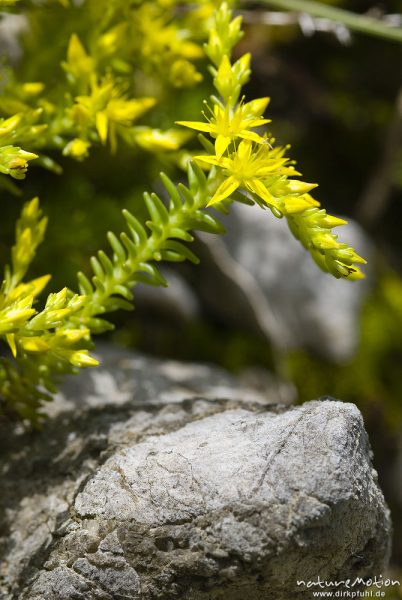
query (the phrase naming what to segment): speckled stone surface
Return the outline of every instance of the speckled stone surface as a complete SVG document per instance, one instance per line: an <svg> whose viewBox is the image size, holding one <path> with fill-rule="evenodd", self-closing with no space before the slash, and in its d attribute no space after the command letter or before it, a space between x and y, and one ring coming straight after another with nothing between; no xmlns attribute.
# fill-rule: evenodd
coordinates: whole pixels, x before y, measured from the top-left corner
<svg viewBox="0 0 402 600"><path fill-rule="evenodd" d="M285 600L311 597L296 586L297 579L363 577L381 572L388 555L390 521L371 461L370 450L361 415L354 405L326 399L291 408L275 401L278 390L274 385L264 393L245 387L239 380L211 367L150 360L121 351L103 349L105 366L70 381L49 411L49 421L42 432L28 433L3 429L0 442L2 446L0 516L0 599L5 600L129 600L178 599Z"/></svg>

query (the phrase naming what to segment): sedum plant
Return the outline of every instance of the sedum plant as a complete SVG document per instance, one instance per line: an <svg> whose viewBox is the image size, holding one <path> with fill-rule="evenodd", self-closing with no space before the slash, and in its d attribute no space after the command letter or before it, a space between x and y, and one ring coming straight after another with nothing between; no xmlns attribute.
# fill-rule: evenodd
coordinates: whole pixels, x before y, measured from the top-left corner
<svg viewBox="0 0 402 600"><path fill-rule="evenodd" d="M171 20L173 1L146 2L134 8L121 1L106 4L89 0L74 10L88 12L88 19L95 24L102 18L84 44L77 33L71 36L62 66L67 76L68 94L63 84L46 97L40 83L18 83L11 77L0 103L0 108L19 109L0 123L0 172L18 179L24 177L29 161L36 159L44 166L55 167L43 153L46 148L56 148L73 159L84 160L93 145L110 144L112 153L118 143L141 144L152 150L179 146L189 130L200 131L200 150L187 164L187 184L176 184L162 173L163 195L145 192L144 201L150 217L144 225L128 210L123 211L127 229L118 236L110 231L107 236L112 252L99 251L91 260L92 277L78 272L78 292L66 288L48 295L42 305L37 301L49 280L48 275L31 280L25 278L37 249L44 237L47 222L36 198L25 204L16 226L16 238L0 292L0 335L8 346L10 356L2 358L0 364L0 394L2 411L36 423L41 417L41 406L55 391L61 376L99 363L90 353L93 346L92 337L113 327L104 316L114 311L133 308L133 287L139 282L157 286L168 285L157 266L160 261L198 261L188 245L193 239L193 231L221 233L223 228L209 207L225 213L235 201L257 205L277 218L285 218L294 235L310 253L319 267L336 277L354 280L363 277L358 265L365 262L353 249L338 240L332 229L346 222L328 214L309 193L317 186L302 181L293 161L286 156L288 147L276 146L274 138L264 130L269 121L264 115L269 99L245 100L241 90L250 78L250 54L232 60L232 50L242 36L240 17L234 17L226 2L214 12L211 3L203 3L195 10L185 11L184 25ZM193 63L200 57L200 46L191 39L191 28L197 30L197 19L208 23L209 37L204 49L209 60L215 93L205 104L202 121L179 121L165 130L133 125L136 119L155 105L156 97L131 97L128 76L136 67L131 61L141 60L150 78L160 67L173 86L193 85L202 77ZM159 63L162 47L166 50L162 67Z"/></svg>

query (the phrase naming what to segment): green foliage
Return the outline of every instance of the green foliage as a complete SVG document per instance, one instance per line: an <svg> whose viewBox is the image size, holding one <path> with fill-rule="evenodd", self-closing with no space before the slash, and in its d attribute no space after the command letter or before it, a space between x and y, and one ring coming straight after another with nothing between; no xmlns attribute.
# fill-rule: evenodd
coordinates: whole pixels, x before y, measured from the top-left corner
<svg viewBox="0 0 402 600"><path fill-rule="evenodd" d="M80 161L86 158L91 148L108 144L113 154L121 143L141 146L153 150L178 148L187 135L169 125L167 130L145 126L138 127L133 123L156 104L159 95L133 96L139 89L146 90L155 79L163 84L179 87L196 84L201 77L192 61L201 58L201 47L193 41L200 21L210 23L209 40L204 49L212 64L210 70L218 96L211 96L211 117L204 122L180 121L181 125L210 134L214 143L201 136L206 153L186 163L188 185L175 185L167 175L161 175L164 188L163 199L154 193L144 193L144 202L150 218L145 225L127 210L123 211L127 230L118 236L109 231L110 255L101 250L91 260L93 277L78 273L79 294L66 287L48 296L42 308L36 306L37 298L49 280L47 275L24 283L25 275L45 232L46 223L36 198L25 205L17 225L10 266L6 267L0 305L0 333L10 349L15 361L4 359L0 370L0 396L4 409L34 422L40 418L40 405L55 389L61 375L98 364L88 351L92 348L92 335L101 333L113 327L104 317L105 313L132 308L133 288L139 282L157 286L167 285L156 264L162 261L198 260L186 244L192 241L192 230L221 234L222 226L206 209L211 205L224 212L234 200L266 207L278 218L286 217L292 232L310 252L319 266L333 275L353 280L363 276L357 265L365 262L353 249L339 242L331 229L345 222L326 214L309 192L316 186L294 179L300 175L285 154L287 147L274 147L274 137L255 130L269 121L262 116L269 100L264 98L245 103L241 97L242 88L250 76L250 54L231 62L231 50L241 37L241 18L233 18L227 4L221 4L212 21L213 5L204 2L196 11L184 12L183 20L172 20L175 2L146 2L138 6L117 1L105 4L89 0L78 7L57 8L80 29L80 17L85 24L84 38L80 32L70 35L62 65L67 77L62 84L46 94L47 85L37 82L19 83L12 75L0 104L3 113L19 111L2 122L6 144L0 151L2 172L18 178L25 174L27 161L37 156L12 144L24 142L28 149L38 151L38 162L58 172L58 165L42 151L51 148ZM44 44L46 18L33 7L31 17L32 27L39 26L36 44ZM132 75L141 68L140 84Z"/></svg>
<svg viewBox="0 0 402 600"><path fill-rule="evenodd" d="M29 405L15 400L20 392L20 387L16 390L7 376L6 367L4 371L2 396L21 416L35 418L31 411L33 398L37 409L41 396L37 388L41 386L52 392L55 388L55 381L61 374L73 372L72 367L86 367L98 364L88 353L92 334L98 334L113 327L99 315L121 309L131 309L133 296L131 290L136 283L143 282L153 285L168 285L154 263L161 261L197 261L197 257L182 243L194 240L188 230L196 229L211 233L220 233L223 229L216 219L204 210L210 196L207 178L197 165L188 165L189 188L180 183L177 188L165 174L161 176L169 198L168 208L156 194L145 194L144 198L150 217L146 228L128 211L124 211L128 232L122 232L119 238L109 231L108 238L112 251L111 259L103 250L90 260L94 275L91 282L82 272L78 274L80 294L75 294L66 288L57 293L49 294L44 309L38 312L33 307L33 301L49 280L47 276L25 283L20 282L37 247L43 237L46 221L41 215L36 198L27 204L17 225L16 242L12 252L12 266L7 268L0 311L1 334L5 337L21 369L21 375L28 386L32 386L29 396Z"/></svg>
<svg viewBox="0 0 402 600"><path fill-rule="evenodd" d="M157 127L137 125L142 116L164 99L168 88L191 87L203 79L195 64L204 56L198 40L206 36L205 30L214 8L213 2L202 2L198 10L176 15L176 2L144 2L139 5L120 1L110 2L87 0L82 3L48 1L45 6L29 3L24 11L33 34L26 41L26 52L33 58L16 71L10 69L0 102L0 111L22 122L5 121L2 127L8 127L21 145L29 143L29 148L41 151L57 150L77 160L83 160L95 144L109 144L112 152L116 151L118 140L133 147L138 145L152 151L166 151L177 150L188 136L174 128L162 131ZM42 165L52 169L58 166L48 159L42 161ZM0 171L6 173L7 165L0 154Z"/></svg>

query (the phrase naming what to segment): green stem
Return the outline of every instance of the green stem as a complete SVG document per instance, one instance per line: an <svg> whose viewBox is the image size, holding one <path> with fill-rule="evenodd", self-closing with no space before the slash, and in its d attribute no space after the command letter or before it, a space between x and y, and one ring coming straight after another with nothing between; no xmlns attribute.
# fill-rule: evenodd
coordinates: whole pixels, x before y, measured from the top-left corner
<svg viewBox="0 0 402 600"><path fill-rule="evenodd" d="M370 35L379 37L398 42L402 42L402 28L398 27L392 27L384 23L377 19L364 15L358 15L346 10L335 7L313 0L259 0L261 4L271 6L285 10L307 13L314 17L324 18L336 22L341 23L351 29L357 31Z"/></svg>
<svg viewBox="0 0 402 600"><path fill-rule="evenodd" d="M164 230L162 236L157 236L152 233L139 251L134 261L130 261L130 271L128 272L118 268L109 279L105 290L95 289L91 302L87 305L83 311L83 315L92 317L97 316L104 315L105 311L103 307L110 296L114 294L114 289L116 285L125 285L132 280L134 274L138 272L142 263L154 262L153 255L170 236L170 227L181 225L175 217ZM130 287L134 287L137 282L133 282Z"/></svg>
<svg viewBox="0 0 402 600"><path fill-rule="evenodd" d="M193 227L188 224L193 214L206 206L206 200L201 197L197 201L194 197L194 204L190 207L184 204L179 208L170 213L169 223L164 226L161 234L151 233L145 242L138 249L138 253L134 260L130 260L130 271L125 271L119 268L110 276L103 291L96 289L93 294L91 300L82 311L82 316L91 317L103 315L105 311L103 307L107 299L114 294L114 289L116 285L125 285L132 280L133 276L141 269L140 265L144 263L155 262L154 254L162 247L165 241L171 238L174 239L172 232L176 229L181 229L189 232ZM130 284L130 288L137 284L135 282Z"/></svg>

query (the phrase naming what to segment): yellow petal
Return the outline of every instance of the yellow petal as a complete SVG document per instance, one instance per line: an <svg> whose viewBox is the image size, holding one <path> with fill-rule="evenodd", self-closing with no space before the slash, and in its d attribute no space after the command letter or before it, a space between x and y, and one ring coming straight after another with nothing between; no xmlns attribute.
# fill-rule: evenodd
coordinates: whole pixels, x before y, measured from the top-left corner
<svg viewBox="0 0 402 600"><path fill-rule="evenodd" d="M169 129L164 131L159 129L154 129L147 127L141 127L134 130L135 139L138 144L149 150L154 150L158 151L163 150L175 150L179 149L181 145L187 141L193 134L190 132L179 129Z"/></svg>
<svg viewBox="0 0 402 600"><path fill-rule="evenodd" d="M128 126L156 104L156 99L151 97L146 97L137 99L127 100L120 98L111 99L108 103L106 110L107 118L112 121Z"/></svg>
<svg viewBox="0 0 402 600"><path fill-rule="evenodd" d="M256 99L246 103L243 108L246 114L249 114L255 116L259 116L263 114L267 107L270 101L270 97L265 97Z"/></svg>
<svg viewBox="0 0 402 600"><path fill-rule="evenodd" d="M22 114L16 114L9 118L3 121L2 121L0 129L0 135L5 135L11 132L15 129L16 129L20 122L22 117Z"/></svg>
<svg viewBox="0 0 402 600"><path fill-rule="evenodd" d="M246 120L245 121L246 123L249 128L259 127L268 123L271 123L272 121L271 119L255 118L256 119Z"/></svg>
<svg viewBox="0 0 402 600"><path fill-rule="evenodd" d="M9 345L11 350L14 357L16 357L17 353L17 350L15 340L15 334L7 334L6 337L6 339Z"/></svg>
<svg viewBox="0 0 402 600"><path fill-rule="evenodd" d="M23 348L25 350L29 352L43 352L49 350L49 344L43 339L39 337L28 337L26 338L20 338L20 344Z"/></svg>
<svg viewBox="0 0 402 600"><path fill-rule="evenodd" d="M22 297L29 295L35 297L39 295L43 290L45 288L51 277L50 275L46 275L41 277L37 278L26 283L22 283L15 287L7 296L7 301L9 304L13 302Z"/></svg>
<svg viewBox="0 0 402 600"><path fill-rule="evenodd" d="M22 85L23 92L29 95L33 96L37 95L43 91L44 87L45 87L43 83L39 82L27 82Z"/></svg>
<svg viewBox="0 0 402 600"><path fill-rule="evenodd" d="M248 140L243 140L239 145L237 153L238 159L238 160L246 163L250 160L252 148L252 143Z"/></svg>
<svg viewBox="0 0 402 600"><path fill-rule="evenodd" d="M245 182L247 188L258 196L268 204L279 208L277 203L273 197L269 192L265 186L259 179L253 179Z"/></svg>
<svg viewBox="0 0 402 600"><path fill-rule="evenodd" d="M209 164L218 166L222 166L222 162L224 159L216 157L217 156L210 156L206 155L204 156L195 156L194 159L198 162L203 162Z"/></svg>
<svg viewBox="0 0 402 600"><path fill-rule="evenodd" d="M50 279L51 279L51 275L45 275L30 281L27 285L32 286L31 292L33 295L35 297L39 295L47 285Z"/></svg>
<svg viewBox="0 0 402 600"><path fill-rule="evenodd" d="M260 137L257 133L245 130L241 132L238 135L240 138L256 142L261 144L266 143L266 138Z"/></svg>
<svg viewBox="0 0 402 600"><path fill-rule="evenodd" d="M82 160L87 157L88 153L88 148L90 147L90 143L87 141L79 138L75 138L68 143L65 147L63 151L63 155L67 156L71 156L73 158L77 160Z"/></svg>
<svg viewBox="0 0 402 600"><path fill-rule="evenodd" d="M88 57L88 56L78 36L74 32L70 38L67 51L67 58L68 62L73 64L78 62Z"/></svg>
<svg viewBox="0 0 402 600"><path fill-rule="evenodd" d="M176 121L176 124L193 129L201 131L208 133L212 133L214 129L214 127L208 123L202 122L179 121L178 121Z"/></svg>
<svg viewBox="0 0 402 600"><path fill-rule="evenodd" d="M207 206L210 206L223 200L231 195L239 186L239 182L233 177L230 177L222 183L217 190L212 198L208 203Z"/></svg>
<svg viewBox="0 0 402 600"><path fill-rule="evenodd" d="M101 111L103 112L98 112L96 115L96 126L100 139L102 143L106 143L108 131L108 118L105 112Z"/></svg>
<svg viewBox="0 0 402 600"><path fill-rule="evenodd" d="M221 157L222 155L226 150L230 143L231 139L232 138L228 136L218 135L218 136L215 143L215 147L216 153L218 157Z"/></svg>
<svg viewBox="0 0 402 600"><path fill-rule="evenodd" d="M79 38L76 34L72 34L70 38L67 53L67 67L75 76L82 77L88 77L93 69L93 60L86 52Z"/></svg>

